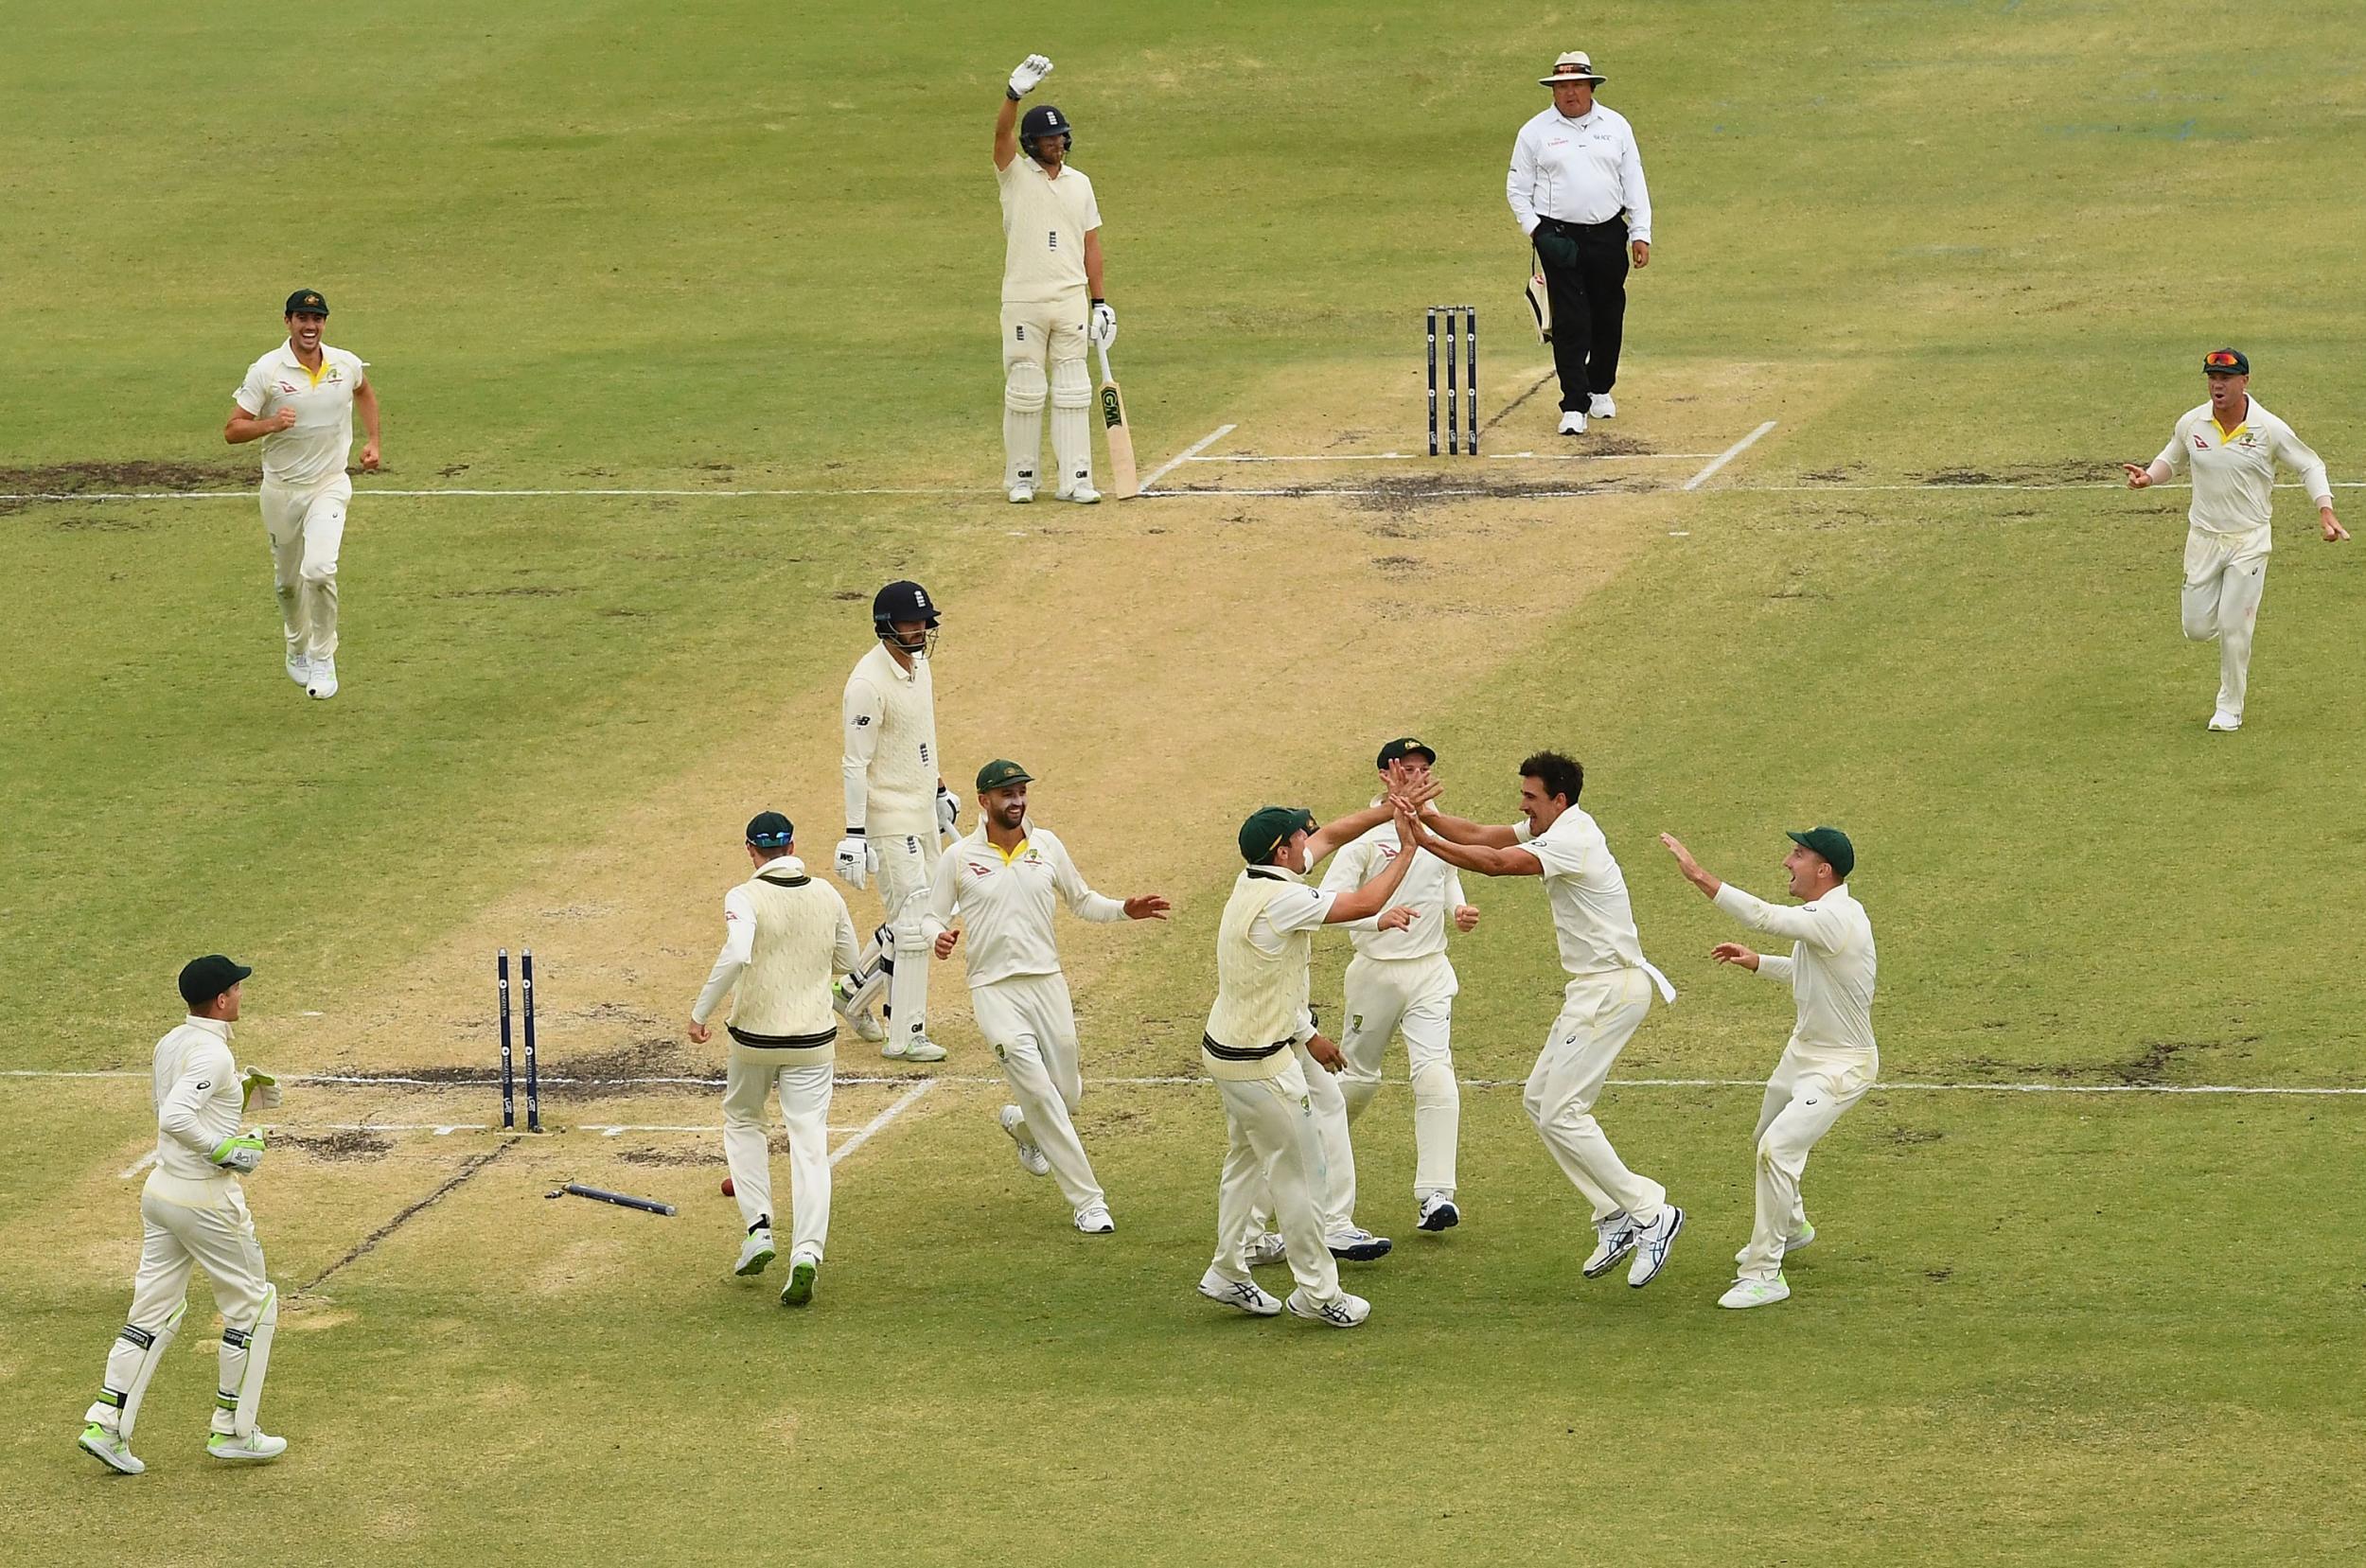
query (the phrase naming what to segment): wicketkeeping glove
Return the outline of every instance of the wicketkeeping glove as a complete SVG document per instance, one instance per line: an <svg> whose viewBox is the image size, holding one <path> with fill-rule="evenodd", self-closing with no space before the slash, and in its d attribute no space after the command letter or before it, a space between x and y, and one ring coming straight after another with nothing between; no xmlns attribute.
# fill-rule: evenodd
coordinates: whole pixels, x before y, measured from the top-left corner
<svg viewBox="0 0 2366 1568"><path fill-rule="evenodd" d="M1012 73L1007 89L1008 97L1015 102L1035 89L1053 69L1053 64L1049 59L1040 55L1030 55Z"/></svg>
<svg viewBox="0 0 2366 1568"><path fill-rule="evenodd" d="M242 1091L242 1110L258 1105L265 1110L274 1109L281 1103L282 1092L275 1078L262 1072L258 1069L251 1067L245 1071Z"/></svg>
<svg viewBox="0 0 2366 1568"><path fill-rule="evenodd" d="M217 1146L210 1155L212 1162L221 1168L242 1173L253 1173L262 1162L265 1152L264 1140L260 1133L243 1133L226 1139Z"/></svg>
<svg viewBox="0 0 2366 1568"><path fill-rule="evenodd" d="M871 868L870 850L866 837L858 832L852 832L837 845L834 866L835 873L850 887L859 890L865 887Z"/></svg>
<svg viewBox="0 0 2366 1568"><path fill-rule="evenodd" d="M1104 349L1113 345L1117 335L1117 321L1113 308L1104 301L1097 300L1092 304L1087 331L1088 342Z"/></svg>
<svg viewBox="0 0 2366 1568"><path fill-rule="evenodd" d="M936 807L941 834L949 837L956 836L959 817L959 801L941 782L936 798Z"/></svg>

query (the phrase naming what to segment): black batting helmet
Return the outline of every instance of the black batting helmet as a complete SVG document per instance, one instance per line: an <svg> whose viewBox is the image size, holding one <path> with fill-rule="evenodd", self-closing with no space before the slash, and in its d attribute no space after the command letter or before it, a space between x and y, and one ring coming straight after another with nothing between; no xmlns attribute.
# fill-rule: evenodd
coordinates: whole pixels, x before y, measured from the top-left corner
<svg viewBox="0 0 2366 1568"><path fill-rule="evenodd" d="M874 595L873 610L875 635L909 653L925 654L932 649L939 622L939 608L926 590L916 582L901 579L888 583ZM898 623L921 623L927 627L918 643L906 643L892 628Z"/></svg>
<svg viewBox="0 0 2366 1568"><path fill-rule="evenodd" d="M1022 118L1019 130L1019 139L1022 146L1032 156L1033 141L1041 137L1057 134L1065 138L1064 148L1071 152L1074 145L1073 127L1057 107L1048 104L1041 104L1028 110Z"/></svg>

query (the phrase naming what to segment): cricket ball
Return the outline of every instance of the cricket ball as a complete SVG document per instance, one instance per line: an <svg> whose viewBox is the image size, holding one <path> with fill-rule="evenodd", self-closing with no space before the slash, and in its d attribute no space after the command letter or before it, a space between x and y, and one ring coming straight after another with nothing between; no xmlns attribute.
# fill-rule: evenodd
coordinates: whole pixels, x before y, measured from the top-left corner
<svg viewBox="0 0 2366 1568"><path fill-rule="evenodd" d="M728 1176L721 1182L721 1194L726 1197L735 1197L735 1187L733 1181Z"/></svg>

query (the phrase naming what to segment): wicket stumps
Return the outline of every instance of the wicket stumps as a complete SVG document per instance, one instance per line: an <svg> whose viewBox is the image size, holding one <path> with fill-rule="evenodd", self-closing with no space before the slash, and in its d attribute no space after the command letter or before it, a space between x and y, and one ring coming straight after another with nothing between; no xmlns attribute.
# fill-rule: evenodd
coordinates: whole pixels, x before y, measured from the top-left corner
<svg viewBox="0 0 2366 1568"><path fill-rule="evenodd" d="M511 985L508 951L504 948L497 950L496 972L498 997L502 1113L503 1131L515 1131L516 1121L512 1042ZM540 1133L532 951L521 948L520 973L521 984L527 1132Z"/></svg>
<svg viewBox="0 0 2366 1568"><path fill-rule="evenodd" d="M1477 334L1475 308L1468 305L1429 307L1426 313L1428 453L1439 456L1439 328L1441 315L1445 322L1446 454L1458 455L1461 422L1457 406L1457 337L1460 336L1466 373L1463 378L1468 397L1468 454L1475 457L1479 450L1479 414L1477 392Z"/></svg>

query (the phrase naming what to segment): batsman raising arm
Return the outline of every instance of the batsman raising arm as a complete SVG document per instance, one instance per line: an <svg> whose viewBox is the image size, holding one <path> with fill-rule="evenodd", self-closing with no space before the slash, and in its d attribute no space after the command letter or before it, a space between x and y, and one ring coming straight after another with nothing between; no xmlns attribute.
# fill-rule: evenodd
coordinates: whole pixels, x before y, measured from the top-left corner
<svg viewBox="0 0 2366 1568"><path fill-rule="evenodd" d="M1000 321L1005 383L1006 490L1013 503L1029 503L1035 496L1048 363L1052 449L1059 470L1056 497L1085 504L1101 499L1092 484L1089 416L1093 392L1084 355L1088 343L1105 349L1115 344L1116 317L1104 297L1099 212L1090 180L1065 161L1073 145L1072 126L1055 106L1041 104L1019 115L1018 103L1053 70L1051 60L1033 54L1012 73L996 124L994 150L1006 246Z"/></svg>

